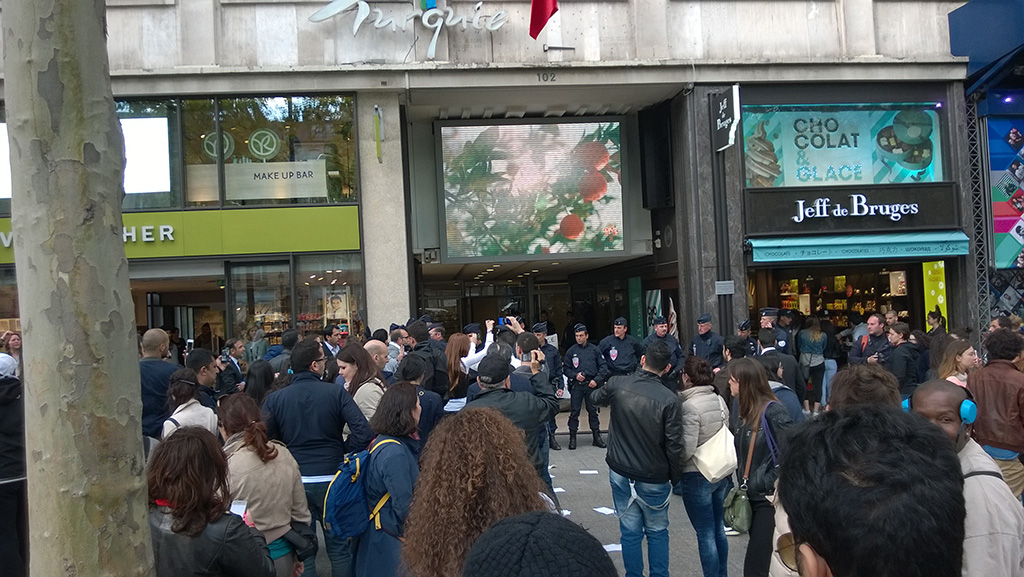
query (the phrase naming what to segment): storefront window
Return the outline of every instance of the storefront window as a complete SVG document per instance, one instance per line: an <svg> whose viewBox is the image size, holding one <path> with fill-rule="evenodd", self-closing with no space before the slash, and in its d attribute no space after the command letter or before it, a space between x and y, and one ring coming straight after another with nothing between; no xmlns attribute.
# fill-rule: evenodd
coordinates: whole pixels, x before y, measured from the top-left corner
<svg viewBox="0 0 1024 577"><path fill-rule="evenodd" d="M230 134L222 134L219 140L216 130L215 115L215 103L212 99L181 100L184 130L184 156L186 172L186 184L188 207L219 206L219 190L217 166L219 151L226 157L232 154L237 145L234 137Z"/></svg>
<svg viewBox="0 0 1024 577"><path fill-rule="evenodd" d="M265 331L266 337L271 344L279 344L282 332L291 326L292 317L291 304L291 278L288 262L256 264L229 264L230 291L229 314L231 320L231 336L244 338L248 328L255 326Z"/></svg>
<svg viewBox="0 0 1024 577"><path fill-rule="evenodd" d="M177 136L178 111L177 102L173 100L151 101L116 101L116 108L124 136L126 161L124 178L125 196L123 203L123 210L163 209L180 207L180 190L179 173L175 168L179 166L180 152L180 142Z"/></svg>
<svg viewBox="0 0 1024 577"><path fill-rule="evenodd" d="M353 137L353 98L333 97L281 97L224 99L219 101L222 132L231 136L235 144L229 155L226 149L224 159L225 201L227 205L307 204L353 202L357 200L355 165L355 143Z"/></svg>
<svg viewBox="0 0 1024 577"><path fill-rule="evenodd" d="M0 268L0 333L7 330L14 331L21 331L20 314L15 271L13 267Z"/></svg>
<svg viewBox="0 0 1024 577"><path fill-rule="evenodd" d="M360 256L356 254L304 255L296 258L296 279L298 323L301 332L318 331L329 323L340 325L354 335L361 335L365 327L365 305L363 273Z"/></svg>

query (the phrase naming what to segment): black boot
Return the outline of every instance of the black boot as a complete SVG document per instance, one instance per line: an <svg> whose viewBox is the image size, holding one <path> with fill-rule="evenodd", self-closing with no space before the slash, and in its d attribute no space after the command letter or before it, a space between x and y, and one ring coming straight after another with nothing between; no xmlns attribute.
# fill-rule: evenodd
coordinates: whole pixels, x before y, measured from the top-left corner
<svg viewBox="0 0 1024 577"><path fill-rule="evenodd" d="M549 433L549 446L550 450L554 450L556 451L561 450L561 446L557 442L554 433Z"/></svg>
<svg viewBox="0 0 1024 577"><path fill-rule="evenodd" d="M573 430L570 434L569 446L568 444L569 450L575 450L577 447L577 433Z"/></svg>
<svg viewBox="0 0 1024 577"><path fill-rule="evenodd" d="M606 448L607 446L603 440L599 431L595 430L593 433L593 445L599 448Z"/></svg>

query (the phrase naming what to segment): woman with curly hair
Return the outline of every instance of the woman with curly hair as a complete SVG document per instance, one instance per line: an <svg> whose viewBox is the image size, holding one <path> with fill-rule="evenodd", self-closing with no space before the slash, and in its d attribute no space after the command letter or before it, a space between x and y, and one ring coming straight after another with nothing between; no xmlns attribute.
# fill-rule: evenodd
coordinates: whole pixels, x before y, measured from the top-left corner
<svg viewBox="0 0 1024 577"><path fill-rule="evenodd" d="M221 398L218 409L221 435L226 439L224 449L228 464L229 486L233 499L246 501L248 512L254 525L265 537L279 577L289 577L296 568L300 573L302 564L296 557L293 546L283 537L291 528L292 522L308 524L312 521L298 465L285 446L268 441L259 406L246 393L235 393Z"/></svg>
<svg viewBox="0 0 1024 577"><path fill-rule="evenodd" d="M177 577L183 575L199 575L233 577L277 577L263 536L256 529L247 527L241 518L227 512L230 501L227 480L228 464L215 435L200 427L187 426L181 428L155 447L148 462L147 477L150 504L149 519L157 577Z"/></svg>
<svg viewBox="0 0 1024 577"><path fill-rule="evenodd" d="M497 410L490 408L467 408L441 421L433 433L422 454L421 471L406 525L402 559L413 577L447 577L461 574L464 561L471 545L491 524L501 519L531 511L554 510L553 504L542 494L545 488L526 453L522 432Z"/></svg>

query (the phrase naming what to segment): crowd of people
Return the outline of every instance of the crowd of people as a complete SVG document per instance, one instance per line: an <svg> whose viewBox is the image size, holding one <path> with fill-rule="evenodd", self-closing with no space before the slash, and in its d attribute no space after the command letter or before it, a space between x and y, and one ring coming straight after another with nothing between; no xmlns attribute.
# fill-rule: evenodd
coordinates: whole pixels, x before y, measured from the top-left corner
<svg viewBox="0 0 1024 577"><path fill-rule="evenodd" d="M1011 317L994 318L978 354L967 330L948 331L938 310L929 313L927 330L913 330L895 314L851 315L849 327L834 327L825 311L803 318L798 312L764 308L756 333L747 319L726 337L714 332L711 314L701 314L687 347L672 335L665 317L653 318L653 331L641 340L631 335L625 318L614 319L612 334L594 342L586 325L575 323L563 352L547 336L556 332L545 320L529 327L516 317L471 324L445 339L443 326L420 317L360 339L331 324L315 335L288 330L271 346L258 328L225 342L220 354L200 347L178 357L171 331L151 328L140 337L141 396L153 543L158 575L316 576L317 524L332 576L616 575L614 564L596 539L564 517L548 471L550 451L562 450L555 436L559 399L569 395L568 450L577 449L580 414L586 406L592 445L606 450L610 489L621 534L622 559L627 577L642 577L646 571L652 577L669 576L669 509L673 494L679 495L695 534L704 577L726 577L730 535L749 532L742 573L748 577L807 575L1024 575L1024 335ZM25 446L9 442L21 399L19 361L0 353L0 514L0 547L13 560L25 559L23 502L8 498L24 488L24 456L17 471L8 461ZM341 538L325 520L326 498L347 455L369 451L359 474L370 524L354 538ZM604 434L598 408L608 406L610 425Z"/></svg>

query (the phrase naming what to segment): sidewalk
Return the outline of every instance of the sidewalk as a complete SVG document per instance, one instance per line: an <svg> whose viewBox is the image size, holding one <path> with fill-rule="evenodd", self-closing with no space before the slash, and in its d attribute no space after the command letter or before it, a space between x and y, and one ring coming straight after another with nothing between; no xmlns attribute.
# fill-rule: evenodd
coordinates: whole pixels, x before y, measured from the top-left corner
<svg viewBox="0 0 1024 577"><path fill-rule="evenodd" d="M562 508L570 511L568 518L585 528L603 544L618 544L620 540L618 522L614 513L606 515L592 510L601 507L614 509L605 458L605 450L594 447L589 429L585 434L581 431L578 437L578 450L568 451L568 412L562 412L556 419L558 426L557 439L563 450L549 452L553 487L565 489L558 494ZM684 577L702 577L702 573L695 534L690 524L680 497L673 495L669 508L670 560L670 575ZM747 535L729 537L729 575L742 575L743 559L746 549ZM611 556L620 574L624 574L620 552L611 552ZM608 409L601 409L602 431L607 429ZM580 471L597 471L597 474L581 474ZM583 424L586 426L585 410Z"/></svg>

